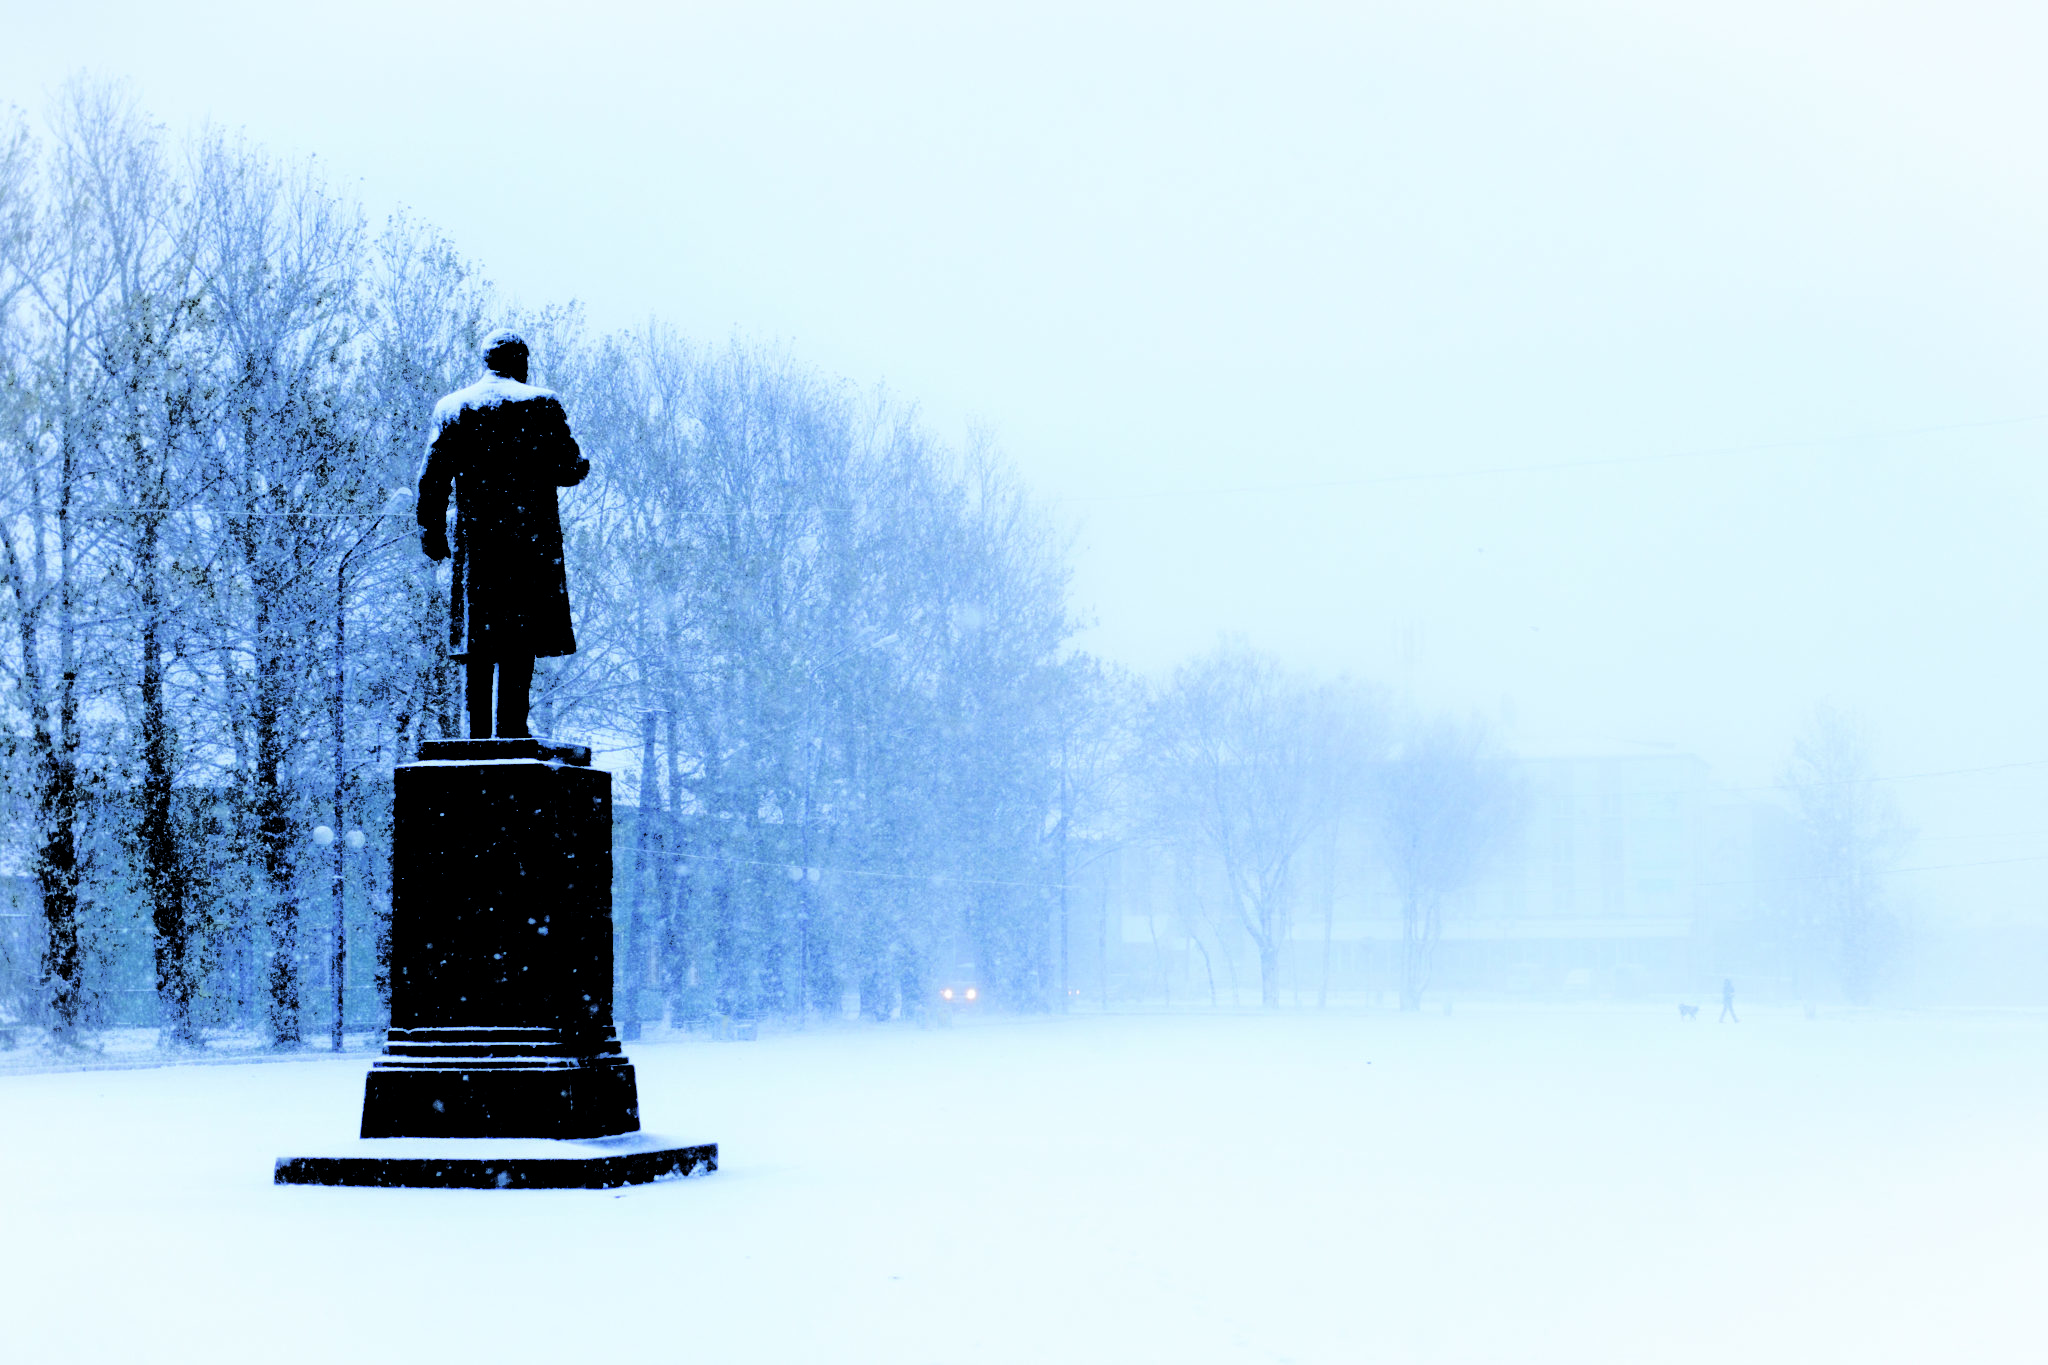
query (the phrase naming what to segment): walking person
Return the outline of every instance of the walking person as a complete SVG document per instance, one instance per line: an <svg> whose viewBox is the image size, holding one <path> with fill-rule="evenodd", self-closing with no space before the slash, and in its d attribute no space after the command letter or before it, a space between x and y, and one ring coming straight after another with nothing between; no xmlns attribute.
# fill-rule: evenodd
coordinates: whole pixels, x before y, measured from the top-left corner
<svg viewBox="0 0 2048 1365"><path fill-rule="evenodd" d="M1731 1020L1738 1023L1740 1022L1734 1008L1734 989L1732 978L1724 978L1722 989L1722 1003L1721 1012L1717 1022L1725 1022Z"/></svg>

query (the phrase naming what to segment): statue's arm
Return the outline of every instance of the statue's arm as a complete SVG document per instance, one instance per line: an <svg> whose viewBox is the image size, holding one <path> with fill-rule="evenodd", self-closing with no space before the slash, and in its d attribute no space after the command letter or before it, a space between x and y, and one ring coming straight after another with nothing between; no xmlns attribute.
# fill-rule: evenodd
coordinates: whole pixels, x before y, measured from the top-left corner
<svg viewBox="0 0 2048 1365"><path fill-rule="evenodd" d="M565 412L558 401L550 400L548 420L550 442L555 464L554 481L561 486L573 486L580 483L587 475L591 468L589 460L580 456L580 450L570 431Z"/></svg>
<svg viewBox="0 0 2048 1365"><path fill-rule="evenodd" d="M456 469L453 447L456 443L453 433L455 424L450 422L439 426L429 445L426 465L420 479L416 514L422 533L422 549L432 559L438 561L450 556L446 536L446 513Z"/></svg>

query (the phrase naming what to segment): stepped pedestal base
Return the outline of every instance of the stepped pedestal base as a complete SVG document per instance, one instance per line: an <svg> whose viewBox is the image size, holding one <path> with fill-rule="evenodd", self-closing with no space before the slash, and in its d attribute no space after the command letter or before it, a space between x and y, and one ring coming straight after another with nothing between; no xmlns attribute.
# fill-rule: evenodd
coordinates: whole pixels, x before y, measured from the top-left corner
<svg viewBox="0 0 2048 1365"><path fill-rule="evenodd" d="M640 1132L612 1137L582 1140L385 1138L365 1139L323 1155L279 1159L274 1170L275 1185L485 1189L606 1189L682 1178L717 1170L717 1144L686 1144Z"/></svg>
<svg viewBox="0 0 2048 1365"><path fill-rule="evenodd" d="M394 773L390 1024L383 1051L366 1078L359 1142L330 1154L280 1159L273 1175L277 1184L474 1188L612 1188L716 1170L715 1144L683 1144L642 1134L633 1069L620 1048L612 1020L611 838L610 773L589 767L589 749L534 738L428 742L419 762L399 766Z"/></svg>
<svg viewBox="0 0 2048 1365"><path fill-rule="evenodd" d="M402 1057L381 1058L366 1077L361 1138L481 1138L514 1137L577 1139L606 1137L638 1129L638 1108L634 1070L622 1055L562 1058L550 1064L512 1057L482 1056L460 1061L423 1061Z"/></svg>

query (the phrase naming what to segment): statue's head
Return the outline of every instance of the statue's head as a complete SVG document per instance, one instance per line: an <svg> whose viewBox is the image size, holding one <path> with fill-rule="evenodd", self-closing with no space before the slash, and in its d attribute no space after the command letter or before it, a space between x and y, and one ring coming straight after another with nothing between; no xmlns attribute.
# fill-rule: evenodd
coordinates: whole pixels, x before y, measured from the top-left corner
<svg viewBox="0 0 2048 1365"><path fill-rule="evenodd" d="M485 338L481 347L483 363L489 372L523 384L528 375L528 348L524 337L513 328L498 328Z"/></svg>

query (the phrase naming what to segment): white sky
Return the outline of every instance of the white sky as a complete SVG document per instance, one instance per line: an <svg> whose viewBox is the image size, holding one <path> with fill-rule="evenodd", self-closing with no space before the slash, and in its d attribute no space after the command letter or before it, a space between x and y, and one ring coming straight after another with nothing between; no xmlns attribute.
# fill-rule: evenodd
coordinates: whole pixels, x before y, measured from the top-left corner
<svg viewBox="0 0 2048 1365"><path fill-rule="evenodd" d="M1428 701L1496 714L1530 752L1619 751L1650 741L1698 751L1739 784L1776 777L1802 711L1824 696L1868 715L1893 774L2048 758L2042 690L2048 417L2047 234L2048 19L2023 5L1774 3L1239 6L679 5L149 5L0 1L0 97L32 109L72 70L124 76L171 126L238 125L282 153L314 153L378 215L402 203L446 230L522 301L581 298L600 327L665 316L696 336L777 338L820 367L916 400L945 433L978 422L1081 527L1078 585L1097 651L1159 669L1233 631L1305 665L1382 677ZM2048 766L1898 784L1927 864L2048 855ZM1979 912L2048 905L2048 862L1942 875L1925 894ZM1623 460L1510 475L1461 471Z"/></svg>

